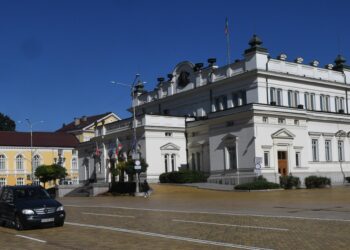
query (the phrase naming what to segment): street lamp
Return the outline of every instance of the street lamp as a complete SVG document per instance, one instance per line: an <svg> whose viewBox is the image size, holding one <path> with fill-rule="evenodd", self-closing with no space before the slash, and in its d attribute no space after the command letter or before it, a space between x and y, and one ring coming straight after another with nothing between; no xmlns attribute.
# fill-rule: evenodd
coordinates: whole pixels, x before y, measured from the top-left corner
<svg viewBox="0 0 350 250"><path fill-rule="evenodd" d="M343 146L341 146L339 145L339 141L343 140L346 136L347 138L347 133L343 130L338 130L335 135L338 139L338 158L340 166L341 171L343 176L343 183L345 183L345 174L343 170L342 163L342 161L344 161L343 157L344 153L344 143Z"/></svg>
<svg viewBox="0 0 350 250"><path fill-rule="evenodd" d="M33 160L33 126L37 124L45 122L43 120L34 122L30 122L32 121L28 118L25 119L30 129L30 153L31 161L30 159L31 169L31 179L33 184L34 179L34 175ZM22 123L22 121L19 121L19 123Z"/></svg>
<svg viewBox="0 0 350 250"><path fill-rule="evenodd" d="M132 155L132 159L135 161L139 160L139 156L137 152L137 141L136 128L137 124L136 117L136 104L134 103L135 99L135 93L138 85L139 86L143 86L143 83L140 78L140 74L136 74L134 80L132 84L127 84L114 81L111 81L112 84L116 84L118 85L130 87L131 94L132 98L131 104L132 104L133 117L132 124L133 133L132 140L132 147L131 151ZM136 193L139 193L139 177L137 172L136 175ZM135 162L135 166L138 165Z"/></svg>

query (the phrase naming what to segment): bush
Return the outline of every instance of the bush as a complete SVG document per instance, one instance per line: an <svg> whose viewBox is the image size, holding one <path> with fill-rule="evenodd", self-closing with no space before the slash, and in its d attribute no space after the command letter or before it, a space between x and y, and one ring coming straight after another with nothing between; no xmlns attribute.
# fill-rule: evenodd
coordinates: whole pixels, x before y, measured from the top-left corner
<svg viewBox="0 0 350 250"><path fill-rule="evenodd" d="M276 189L280 188L280 186L279 184L266 181L266 179L257 177L259 179L257 180L253 182L237 185L235 187L236 190L257 190L272 189Z"/></svg>
<svg viewBox="0 0 350 250"><path fill-rule="evenodd" d="M301 183L299 177L295 177L291 175L287 175L289 176L280 176L280 184L282 188L286 189L299 188Z"/></svg>
<svg viewBox="0 0 350 250"><path fill-rule="evenodd" d="M309 176L305 178L305 184L306 188L310 189L313 188L324 188L325 186L329 186L331 185L331 181L330 178L317 176Z"/></svg>
<svg viewBox="0 0 350 250"><path fill-rule="evenodd" d="M165 173L162 173L159 177L159 181L162 183L191 183L202 182L206 182L206 176L201 172L197 171L185 170L180 170L182 171L177 171Z"/></svg>
<svg viewBox="0 0 350 250"><path fill-rule="evenodd" d="M349 184L350 182L350 175L349 177L345 177L346 180Z"/></svg>

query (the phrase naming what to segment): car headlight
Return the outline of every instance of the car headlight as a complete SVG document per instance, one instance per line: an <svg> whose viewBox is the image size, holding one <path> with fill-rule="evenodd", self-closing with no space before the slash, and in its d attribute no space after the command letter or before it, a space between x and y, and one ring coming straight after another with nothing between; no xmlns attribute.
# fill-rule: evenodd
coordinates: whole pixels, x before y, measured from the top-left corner
<svg viewBox="0 0 350 250"><path fill-rule="evenodd" d="M34 213L34 211L30 209L23 209L22 212L22 214L29 215L33 215Z"/></svg>
<svg viewBox="0 0 350 250"><path fill-rule="evenodd" d="M58 206L60 207L57 207L56 211L64 211L64 207L62 206Z"/></svg>

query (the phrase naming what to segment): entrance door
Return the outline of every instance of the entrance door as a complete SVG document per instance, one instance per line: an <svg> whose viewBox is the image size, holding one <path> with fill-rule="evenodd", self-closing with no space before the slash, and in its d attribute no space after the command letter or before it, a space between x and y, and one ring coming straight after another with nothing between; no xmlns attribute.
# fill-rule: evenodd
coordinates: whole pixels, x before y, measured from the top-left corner
<svg viewBox="0 0 350 250"><path fill-rule="evenodd" d="M288 171L287 156L287 151L278 151L278 171L281 176L285 176L288 175Z"/></svg>

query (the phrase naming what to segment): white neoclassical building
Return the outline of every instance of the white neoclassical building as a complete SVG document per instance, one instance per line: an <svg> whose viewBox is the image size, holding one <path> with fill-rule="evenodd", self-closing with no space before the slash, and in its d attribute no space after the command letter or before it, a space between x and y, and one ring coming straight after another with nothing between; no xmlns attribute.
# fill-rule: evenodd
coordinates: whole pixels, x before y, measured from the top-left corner
<svg viewBox="0 0 350 250"><path fill-rule="evenodd" d="M329 176L333 183L342 183L345 176L350 176L350 120L349 111L350 69L342 55L337 57L334 65L329 64L322 68L316 60L306 65L301 57L289 62L286 54L281 54L275 59L271 57L259 38L255 34L249 42L250 47L244 52L244 58L229 65L218 67L214 58L208 59L208 64L185 62L179 63L167 79L159 78L157 86L153 91L144 91L142 84L136 84L133 104L136 110L137 126L137 135L140 153L147 160L149 167L147 175L150 180L157 180L160 173L176 170L181 167L199 170L209 174L209 182L228 184L236 184L251 180L256 174L261 174L271 181L278 182L280 175L292 174L303 179L310 175ZM126 119L105 125L104 132L83 145L86 155L78 153L82 158L90 156L97 141L103 149L102 159L102 169L108 169L108 152L115 147L116 137L125 145L130 145L131 131L131 119ZM107 170L103 175L108 179Z"/></svg>

